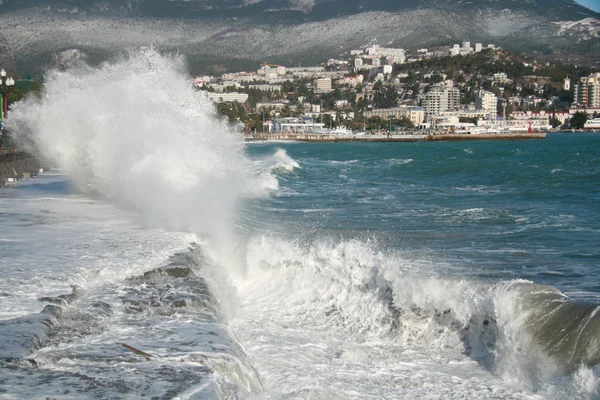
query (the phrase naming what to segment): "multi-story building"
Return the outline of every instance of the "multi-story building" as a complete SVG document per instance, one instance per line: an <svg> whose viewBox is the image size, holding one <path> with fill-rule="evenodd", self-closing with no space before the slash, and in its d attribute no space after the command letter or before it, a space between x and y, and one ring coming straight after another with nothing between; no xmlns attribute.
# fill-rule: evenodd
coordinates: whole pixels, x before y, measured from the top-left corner
<svg viewBox="0 0 600 400"><path fill-rule="evenodd" d="M412 123L416 126L422 123L425 119L425 110L421 107L402 106L398 107L377 109L373 109L369 111L364 111L364 116L368 118L374 117L378 117L382 119L395 118L406 118L412 121Z"/></svg>
<svg viewBox="0 0 600 400"><path fill-rule="evenodd" d="M425 119L425 110L421 107L409 107L408 112L407 118L411 120L412 123L416 126L420 125Z"/></svg>
<svg viewBox="0 0 600 400"><path fill-rule="evenodd" d="M332 82L331 78L319 78L314 80L313 85L315 94L316 93L327 93L332 91Z"/></svg>
<svg viewBox="0 0 600 400"><path fill-rule="evenodd" d="M238 102L243 104L247 101L248 97L248 93L207 93L209 98L215 102Z"/></svg>
<svg viewBox="0 0 600 400"><path fill-rule="evenodd" d="M281 92L282 90L282 86L280 85L260 84L252 84L247 86L250 89L255 89L263 91L272 92Z"/></svg>
<svg viewBox="0 0 600 400"><path fill-rule="evenodd" d="M484 110L490 117L495 118L497 115L497 98L495 94L484 90L480 90L476 98L476 110Z"/></svg>
<svg viewBox="0 0 600 400"><path fill-rule="evenodd" d="M543 125L544 121L547 125L551 119L555 118L559 121L564 125L569 118L570 118L570 114L567 112L547 112L543 110L539 112L527 111L515 112L509 113L508 118L512 120L539 121L541 122L534 122L533 125Z"/></svg>
<svg viewBox="0 0 600 400"><path fill-rule="evenodd" d="M458 56L460 53L460 45L458 44L454 44L452 48L450 50L450 55L453 56Z"/></svg>
<svg viewBox="0 0 600 400"><path fill-rule="evenodd" d="M579 106L590 108L600 107L600 73L595 73L587 77L582 77L579 82L579 83L574 86L574 103Z"/></svg>
<svg viewBox="0 0 600 400"><path fill-rule="evenodd" d="M502 72L498 73L494 73L492 78L492 82L500 84L513 82L509 79L506 73Z"/></svg>
<svg viewBox="0 0 600 400"><path fill-rule="evenodd" d="M457 110L460 106L460 90L457 88L446 86L436 85L425 95L424 106L425 113L429 116L433 115L437 115L442 112Z"/></svg>
<svg viewBox="0 0 600 400"><path fill-rule="evenodd" d="M385 48L378 45L374 45L366 49L367 54L371 56L382 57L394 57L402 59L405 59L405 53L404 49L398 48Z"/></svg>

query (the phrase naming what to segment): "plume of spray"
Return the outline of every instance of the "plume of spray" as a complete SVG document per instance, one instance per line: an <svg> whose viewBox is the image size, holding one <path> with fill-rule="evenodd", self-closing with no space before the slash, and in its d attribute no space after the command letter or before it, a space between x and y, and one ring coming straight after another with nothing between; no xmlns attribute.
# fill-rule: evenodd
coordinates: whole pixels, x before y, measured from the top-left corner
<svg viewBox="0 0 600 400"><path fill-rule="evenodd" d="M151 48L130 53L117 61L94 68L81 64L64 71L52 71L47 74L43 92L39 98L31 97L14 105L8 125L18 143L41 156L64 172L80 190L94 193L140 213L148 226L174 230L183 230L205 235L213 239L224 262L235 262L231 258L235 248L233 230L236 203L249 182L246 175L244 150L241 135L217 117L214 107L207 97L193 88L185 71L185 59L175 56L164 56Z"/></svg>

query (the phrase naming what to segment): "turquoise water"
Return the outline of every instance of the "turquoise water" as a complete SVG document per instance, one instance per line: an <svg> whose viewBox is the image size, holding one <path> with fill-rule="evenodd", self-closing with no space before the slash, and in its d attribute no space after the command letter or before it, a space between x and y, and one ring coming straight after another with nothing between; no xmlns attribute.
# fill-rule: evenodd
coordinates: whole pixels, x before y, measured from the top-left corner
<svg viewBox="0 0 600 400"><path fill-rule="evenodd" d="M445 143L251 143L237 152L223 152L221 161L208 163L223 141L191 147L186 163L178 163L185 150L174 151L168 163L157 153L164 169L152 170L153 163L133 163L128 169L135 180L105 180L102 194L123 190L130 207L110 197L78 191L75 178L57 170L3 189L0 195L0 220L6 228L0 235L0 369L0 393L17 398L114 398L369 399L600 399L600 201L600 134L550 134L546 140ZM218 172L228 160L243 168L251 180L227 179L214 186L209 178L194 186L178 179L195 160ZM122 342L154 355L150 361L123 350ZM164 265L189 271L189 276L167 276L159 272ZM233 214L221 213L238 184L239 193ZM230 217L236 229L222 229ZM168 171L160 187L154 183ZM217 240L225 236L227 247Z"/></svg>
<svg viewBox="0 0 600 400"><path fill-rule="evenodd" d="M250 157L257 158L271 154L281 147L301 168L279 174L280 188L276 196L252 205L263 216L254 225L267 224L266 229L308 237L357 238L376 241L380 247L425 253L439 261L444 273L462 275L467 274L490 280L523 278L538 283L555 286L572 297L600 301L600 137L599 133L559 133L548 135L546 140L516 141L487 141L432 143L283 143L253 144L247 147Z"/></svg>

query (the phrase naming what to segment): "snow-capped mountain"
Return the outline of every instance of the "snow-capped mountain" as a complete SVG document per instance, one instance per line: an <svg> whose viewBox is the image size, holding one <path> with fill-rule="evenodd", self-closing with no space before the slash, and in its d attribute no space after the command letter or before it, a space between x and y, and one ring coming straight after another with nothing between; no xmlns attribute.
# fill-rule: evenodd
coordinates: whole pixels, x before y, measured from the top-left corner
<svg viewBox="0 0 600 400"><path fill-rule="evenodd" d="M85 53L88 60L101 59L127 48L152 45L158 48L187 53L192 61L215 57L222 59L309 61L335 56L348 50L374 43L382 45L409 48L445 44L464 41L491 43L521 51L556 49L577 50L578 46L585 46L585 50L600 53L600 40L598 33L600 15L570 0L266 0L0 0L0 35L5 37L19 65L51 63L59 52L78 50Z"/></svg>

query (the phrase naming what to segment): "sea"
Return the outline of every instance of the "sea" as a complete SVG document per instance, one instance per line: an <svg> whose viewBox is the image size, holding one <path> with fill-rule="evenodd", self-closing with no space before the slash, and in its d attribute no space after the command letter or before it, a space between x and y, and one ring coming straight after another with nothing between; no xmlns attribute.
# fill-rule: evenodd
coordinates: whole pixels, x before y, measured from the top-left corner
<svg viewBox="0 0 600 400"><path fill-rule="evenodd" d="M184 59L144 49L97 67L80 64L46 74L43 94L14 104L7 123L24 149L39 155L48 169L42 174L0 189L0 399L600 399L600 133L550 133L545 140L393 143L355 143L243 142L237 127L218 117L210 100L190 87Z"/></svg>

